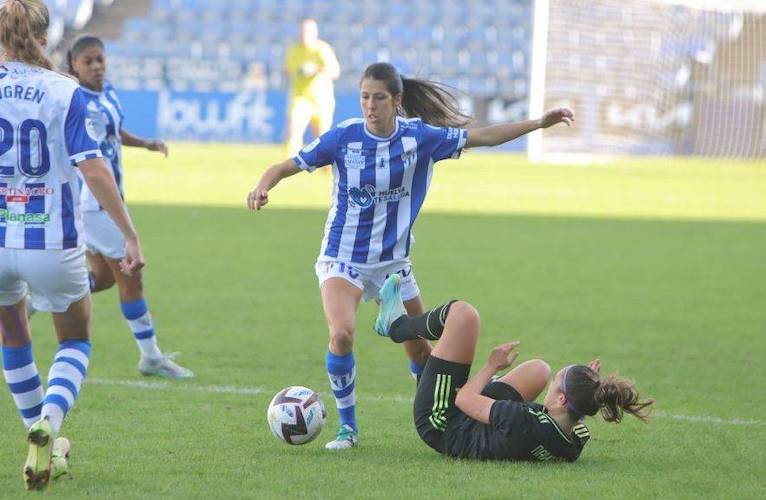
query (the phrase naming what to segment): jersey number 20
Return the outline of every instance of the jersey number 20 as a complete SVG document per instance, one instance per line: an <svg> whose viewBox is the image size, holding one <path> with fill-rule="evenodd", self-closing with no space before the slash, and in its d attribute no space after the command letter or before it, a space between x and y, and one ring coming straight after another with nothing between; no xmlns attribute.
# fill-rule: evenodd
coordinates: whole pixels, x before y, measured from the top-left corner
<svg viewBox="0 0 766 500"><path fill-rule="evenodd" d="M15 142L17 146L18 158L15 163L26 177L40 177L46 174L50 169L50 155L47 143L47 131L45 125L40 120L30 119L23 120L16 131L13 126L8 120L0 118L0 177L14 177L15 164L8 166L2 157L13 148Z"/></svg>

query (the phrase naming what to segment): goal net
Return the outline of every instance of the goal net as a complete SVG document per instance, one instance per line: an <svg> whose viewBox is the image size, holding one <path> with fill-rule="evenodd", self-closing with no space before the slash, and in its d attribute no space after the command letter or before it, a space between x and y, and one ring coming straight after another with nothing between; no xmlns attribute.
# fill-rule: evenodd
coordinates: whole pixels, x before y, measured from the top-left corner
<svg viewBox="0 0 766 500"><path fill-rule="evenodd" d="M576 110L576 128L556 127L537 132L530 137L529 156L531 161L593 161L615 155L694 155L739 158L766 158L766 0L536 0L535 10L530 103L530 115L537 116L550 107L569 106Z"/></svg>

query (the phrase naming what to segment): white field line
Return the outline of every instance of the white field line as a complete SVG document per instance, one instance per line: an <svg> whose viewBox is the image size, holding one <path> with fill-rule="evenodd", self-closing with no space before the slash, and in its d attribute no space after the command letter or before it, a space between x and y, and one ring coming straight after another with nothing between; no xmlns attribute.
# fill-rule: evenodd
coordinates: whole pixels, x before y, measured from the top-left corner
<svg viewBox="0 0 766 500"><path fill-rule="evenodd" d="M254 395L269 395L276 394L279 390L261 387L244 387L217 385L188 385L182 382L115 380L93 378L88 378L86 382L90 384L104 386L117 386L149 390L186 392L214 394L232 394L249 396ZM732 418L728 419L709 415L689 415L673 414L661 411L653 412L653 417L672 420L715 425L736 426L766 426L766 420ZM379 396L357 396L358 401L377 402L412 403L413 398L409 396L393 395Z"/></svg>

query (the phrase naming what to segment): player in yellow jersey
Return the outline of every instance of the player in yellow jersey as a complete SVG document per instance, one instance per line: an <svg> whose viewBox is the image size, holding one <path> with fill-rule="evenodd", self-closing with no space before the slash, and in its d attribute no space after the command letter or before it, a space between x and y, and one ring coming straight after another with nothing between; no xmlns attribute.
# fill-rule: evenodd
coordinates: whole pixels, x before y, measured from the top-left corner
<svg viewBox="0 0 766 500"><path fill-rule="evenodd" d="M301 24L300 41L287 49L284 70L290 80L290 93L288 105L288 124L287 152L289 157L294 157L303 145L303 137L306 127L311 124L313 133L316 138L331 128L335 104L332 82L340 76L340 67L334 52L330 45L318 37L318 28L314 19L306 19Z"/></svg>

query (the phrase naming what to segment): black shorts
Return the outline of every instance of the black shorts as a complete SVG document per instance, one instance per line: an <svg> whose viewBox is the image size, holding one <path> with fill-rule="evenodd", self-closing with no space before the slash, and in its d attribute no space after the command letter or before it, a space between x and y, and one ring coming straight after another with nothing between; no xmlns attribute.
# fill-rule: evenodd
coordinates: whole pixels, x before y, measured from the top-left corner
<svg viewBox="0 0 766 500"><path fill-rule="evenodd" d="M422 440L436 451L443 453L445 448L444 443L444 435L449 421L456 416L462 414L455 404L457 390L467 382L471 367L471 364L463 364L447 361L430 355L420 379L413 405L413 416L416 429ZM511 386L503 382L492 381L482 390L482 394L496 400L506 400L523 401L521 395Z"/></svg>

